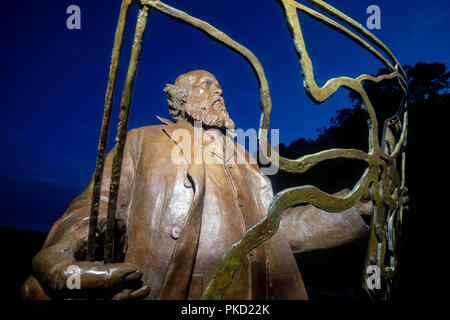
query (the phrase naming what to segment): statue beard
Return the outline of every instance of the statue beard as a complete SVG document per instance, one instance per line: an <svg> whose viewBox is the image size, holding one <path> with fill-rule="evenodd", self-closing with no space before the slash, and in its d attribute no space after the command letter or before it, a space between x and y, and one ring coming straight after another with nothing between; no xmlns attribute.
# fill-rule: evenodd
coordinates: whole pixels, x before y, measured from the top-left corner
<svg viewBox="0 0 450 320"><path fill-rule="evenodd" d="M235 124L231 119L223 104L219 101L214 103L213 105L204 109L200 106L195 105L195 106L188 103L185 104L185 111L188 116L195 121L201 121L205 127L209 127L216 128L222 130L228 129L233 130L235 129ZM219 106L222 105L222 108Z"/></svg>

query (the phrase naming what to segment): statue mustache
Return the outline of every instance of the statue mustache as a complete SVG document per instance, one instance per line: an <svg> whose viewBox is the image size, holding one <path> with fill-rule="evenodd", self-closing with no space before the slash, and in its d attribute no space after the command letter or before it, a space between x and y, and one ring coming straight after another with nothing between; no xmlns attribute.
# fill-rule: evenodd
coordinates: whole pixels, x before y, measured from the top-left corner
<svg viewBox="0 0 450 320"><path fill-rule="evenodd" d="M201 119L203 123L209 126L214 126L219 128L230 129L234 129L235 125L229 116L228 111L227 113L225 106L223 97L217 97L212 103L208 109L204 111L203 116L202 114Z"/></svg>

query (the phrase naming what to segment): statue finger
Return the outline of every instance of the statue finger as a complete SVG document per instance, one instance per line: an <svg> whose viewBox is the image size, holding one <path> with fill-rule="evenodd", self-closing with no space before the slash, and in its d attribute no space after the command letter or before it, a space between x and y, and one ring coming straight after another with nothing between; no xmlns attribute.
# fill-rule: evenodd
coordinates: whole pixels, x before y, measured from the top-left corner
<svg viewBox="0 0 450 320"><path fill-rule="evenodd" d="M137 265L126 263L119 263L107 265L99 264L88 262L79 262L75 264L80 268L80 279L82 290L95 290L99 289L104 290L119 285L124 285L128 282L132 283L140 280L142 276L142 272Z"/></svg>
<svg viewBox="0 0 450 320"><path fill-rule="evenodd" d="M150 292L150 289L148 285L146 285L132 292L131 293L130 298L133 299L142 299L146 297Z"/></svg>
<svg viewBox="0 0 450 320"><path fill-rule="evenodd" d="M132 289L126 288L128 289L125 289L120 292L112 297L112 300L126 300L130 299L131 293L132 293Z"/></svg>
<svg viewBox="0 0 450 320"><path fill-rule="evenodd" d="M403 196L402 199L402 203L404 204L408 203L410 199L409 196Z"/></svg>
<svg viewBox="0 0 450 320"><path fill-rule="evenodd" d="M127 288L118 293L112 297L112 300L136 300L145 298L149 293L150 291L149 287L146 285L136 290L131 289Z"/></svg>

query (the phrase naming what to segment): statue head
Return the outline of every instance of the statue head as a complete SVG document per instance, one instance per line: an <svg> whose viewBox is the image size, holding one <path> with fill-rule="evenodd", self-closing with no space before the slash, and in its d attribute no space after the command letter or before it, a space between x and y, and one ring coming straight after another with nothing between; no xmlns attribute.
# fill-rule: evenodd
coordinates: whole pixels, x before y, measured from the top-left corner
<svg viewBox="0 0 450 320"><path fill-rule="evenodd" d="M225 106L224 100L222 96L222 90L217 80L213 74L203 70L195 70L179 76L173 85L167 84L164 90L168 96L169 113L175 121L182 119L190 121L201 121L204 126L222 129L234 129L234 123L230 118Z"/></svg>

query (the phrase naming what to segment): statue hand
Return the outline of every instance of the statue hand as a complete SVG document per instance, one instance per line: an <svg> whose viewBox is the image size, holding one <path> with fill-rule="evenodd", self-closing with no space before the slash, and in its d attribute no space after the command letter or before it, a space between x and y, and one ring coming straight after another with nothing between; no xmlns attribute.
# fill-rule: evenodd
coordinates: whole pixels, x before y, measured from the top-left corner
<svg viewBox="0 0 450 320"><path fill-rule="evenodd" d="M356 207L360 215L372 215L373 209L373 203L371 199L370 193L370 189L368 189L360 200L356 205ZM407 189L406 185L402 191L402 197L403 211L405 211L409 210L408 204L409 200L409 198L407 195L408 191L408 187Z"/></svg>
<svg viewBox="0 0 450 320"><path fill-rule="evenodd" d="M402 199L403 207L403 211L405 211L409 210L409 206L407 205L409 201L409 196L407 196L409 189L405 186L403 190L402 191Z"/></svg>
<svg viewBox="0 0 450 320"><path fill-rule="evenodd" d="M129 263L114 263L106 265L101 262L77 261L76 257L82 257L86 248L87 239L81 239L75 245L72 241L72 248L61 242L40 251L33 260L32 265L34 275L50 297L58 299L114 299L119 300L144 298L149 292L148 286L142 284L142 272L137 265ZM120 228L117 228L119 233L124 231ZM103 238L101 232L98 240Z"/></svg>

